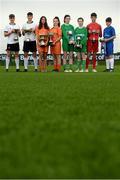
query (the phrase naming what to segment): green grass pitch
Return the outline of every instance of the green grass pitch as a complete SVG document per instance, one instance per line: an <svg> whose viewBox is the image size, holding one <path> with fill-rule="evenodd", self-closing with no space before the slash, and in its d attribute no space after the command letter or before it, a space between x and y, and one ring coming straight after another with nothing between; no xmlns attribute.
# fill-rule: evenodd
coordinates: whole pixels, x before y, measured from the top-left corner
<svg viewBox="0 0 120 180"><path fill-rule="evenodd" d="M0 178L120 178L120 97L120 66L118 65L114 73L103 73L104 66L98 66L98 73L50 73L36 73L32 71L26 73L22 72L16 73L14 67L7 73L5 72L4 67L0 67Z"/></svg>

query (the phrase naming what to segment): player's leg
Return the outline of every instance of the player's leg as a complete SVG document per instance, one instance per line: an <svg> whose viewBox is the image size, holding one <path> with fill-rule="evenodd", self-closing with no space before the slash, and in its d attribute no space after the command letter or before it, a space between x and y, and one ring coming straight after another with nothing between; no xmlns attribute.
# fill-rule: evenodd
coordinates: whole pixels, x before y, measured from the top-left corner
<svg viewBox="0 0 120 180"><path fill-rule="evenodd" d="M48 53L44 52L43 57L44 58L43 65L44 72L47 72L47 54Z"/></svg>
<svg viewBox="0 0 120 180"><path fill-rule="evenodd" d="M43 52L39 52L39 68L42 73L44 71L44 67L43 60L44 62L43 56Z"/></svg>
<svg viewBox="0 0 120 180"><path fill-rule="evenodd" d="M53 59L54 63L54 67L53 71L57 71L57 58L55 54L53 54L53 57L54 61Z"/></svg>
<svg viewBox="0 0 120 180"><path fill-rule="evenodd" d="M28 68L28 61L29 59L28 52L24 52L24 71L27 72Z"/></svg>
<svg viewBox="0 0 120 180"><path fill-rule="evenodd" d="M70 51L69 54L69 62L70 68L69 72L72 72L73 70L73 51Z"/></svg>
<svg viewBox="0 0 120 180"><path fill-rule="evenodd" d="M63 62L64 72L68 72L67 61L67 55L68 57L67 51L64 51L63 54Z"/></svg>
<svg viewBox="0 0 120 180"><path fill-rule="evenodd" d="M58 72L60 72L61 66L61 55L57 55L57 68Z"/></svg>
<svg viewBox="0 0 120 180"><path fill-rule="evenodd" d="M37 59L37 55L36 51L37 53L36 41L32 41L28 43L30 43L29 51L32 52L32 57L34 62L35 72L37 71L38 62Z"/></svg>
<svg viewBox="0 0 120 180"><path fill-rule="evenodd" d="M79 72L80 70L81 57L81 53L79 52L77 52L77 59L74 63L75 67L75 72Z"/></svg>
<svg viewBox="0 0 120 180"><path fill-rule="evenodd" d="M96 52L93 52L93 59L92 57L93 65L93 72L97 72L96 69Z"/></svg>
<svg viewBox="0 0 120 180"><path fill-rule="evenodd" d="M114 70L114 61L113 48L113 43L109 43L109 55L110 61L109 59L110 63L110 72L113 72Z"/></svg>
<svg viewBox="0 0 120 180"><path fill-rule="evenodd" d="M37 68L38 64L37 60L37 56L36 52L33 52L33 55L32 55L34 63L35 71L36 72L37 72Z"/></svg>
<svg viewBox="0 0 120 180"><path fill-rule="evenodd" d="M85 72L86 66L86 56L85 52L83 52L81 53L82 57L81 70L80 72Z"/></svg>
<svg viewBox="0 0 120 180"><path fill-rule="evenodd" d="M10 58L10 53L12 53L8 50L7 49L6 62L6 70L7 72L9 68Z"/></svg>
<svg viewBox="0 0 120 180"><path fill-rule="evenodd" d="M86 72L89 72L88 68L90 63L90 59L91 53L89 52L87 53L86 66Z"/></svg>
<svg viewBox="0 0 120 180"><path fill-rule="evenodd" d="M89 68L90 61L90 57L93 51L93 44L91 40L88 40L87 45L87 53L86 66L86 72L89 72L88 68Z"/></svg>
<svg viewBox="0 0 120 180"><path fill-rule="evenodd" d="M15 52L15 58L16 68L16 72L19 72L19 52Z"/></svg>
<svg viewBox="0 0 120 180"><path fill-rule="evenodd" d="M96 55L98 51L98 47L99 43L97 40L94 44L93 42L93 56L92 60L93 64L93 72L97 72L96 69L96 64L97 60L96 59Z"/></svg>

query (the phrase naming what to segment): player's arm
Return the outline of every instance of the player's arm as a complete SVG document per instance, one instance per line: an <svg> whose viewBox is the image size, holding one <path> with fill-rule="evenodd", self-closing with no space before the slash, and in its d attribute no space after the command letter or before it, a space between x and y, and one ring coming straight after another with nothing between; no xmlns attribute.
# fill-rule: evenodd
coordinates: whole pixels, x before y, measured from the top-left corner
<svg viewBox="0 0 120 180"><path fill-rule="evenodd" d="M110 38L106 39L104 39L106 43L107 42L108 42L115 39L116 37L115 29L112 29L112 36Z"/></svg>
<svg viewBox="0 0 120 180"><path fill-rule="evenodd" d="M108 42L115 39L116 37L116 35L113 36L107 39L104 39L105 42Z"/></svg>
<svg viewBox="0 0 120 180"><path fill-rule="evenodd" d="M82 45L87 44L87 42L88 32L86 28L85 30L85 35L81 42L81 44L84 44Z"/></svg>
<svg viewBox="0 0 120 180"><path fill-rule="evenodd" d="M62 31L59 27L58 32L58 37L54 43L55 44L61 40L62 36Z"/></svg>
<svg viewBox="0 0 120 180"><path fill-rule="evenodd" d="M99 36L101 39L102 35L102 28L100 24L100 31Z"/></svg>
<svg viewBox="0 0 120 180"><path fill-rule="evenodd" d="M9 31L5 30L4 32L4 36L7 37L11 35L13 32L14 34L14 30Z"/></svg>
<svg viewBox="0 0 120 180"><path fill-rule="evenodd" d="M69 43L69 39L66 32L64 25L61 26L62 31L62 35Z"/></svg>

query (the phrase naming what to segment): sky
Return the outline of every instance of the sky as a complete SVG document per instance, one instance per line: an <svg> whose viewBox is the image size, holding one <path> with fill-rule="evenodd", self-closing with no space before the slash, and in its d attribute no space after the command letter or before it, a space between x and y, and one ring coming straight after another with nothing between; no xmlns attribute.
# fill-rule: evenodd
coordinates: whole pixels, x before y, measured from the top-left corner
<svg viewBox="0 0 120 180"><path fill-rule="evenodd" d="M7 38L4 38L3 34L5 26L9 23L9 19L8 18L9 14L14 13L16 16L16 23L20 25L21 29L23 25L26 21L26 16L27 12L32 11L34 15L34 21L37 25L39 21L39 20L42 15L44 15L47 17L49 26L52 27L53 23L53 19L55 16L59 16L61 21L61 25L63 22L63 18L65 14L70 14L71 16L71 24L73 24L76 28L77 26L77 18L79 17L83 17L85 21L84 25L86 26L90 21L90 14L95 11L98 15L98 17L97 21L101 24L104 29L105 27L105 19L110 16L113 20L113 27L114 25L116 31L117 37L115 41L115 52L116 52L120 51L120 1L118 0L57 0L59 1L51 0L21 0L0 0L0 53L5 53ZM22 37L20 40L21 53L22 53L23 39Z"/></svg>

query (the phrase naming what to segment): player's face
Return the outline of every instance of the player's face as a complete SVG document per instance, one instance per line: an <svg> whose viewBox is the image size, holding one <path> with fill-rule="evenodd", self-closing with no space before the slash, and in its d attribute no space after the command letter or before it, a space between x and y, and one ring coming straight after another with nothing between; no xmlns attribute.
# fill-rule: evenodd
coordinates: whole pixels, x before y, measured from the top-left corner
<svg viewBox="0 0 120 180"><path fill-rule="evenodd" d="M41 21L43 23L41 24L45 24L46 21L44 17L43 17Z"/></svg>
<svg viewBox="0 0 120 180"><path fill-rule="evenodd" d="M54 19L53 22L53 26L58 26L59 21L57 20L59 19Z"/></svg>
<svg viewBox="0 0 120 180"><path fill-rule="evenodd" d="M69 18L71 17L66 17L65 19L65 23L68 24L69 24L71 19Z"/></svg>
<svg viewBox="0 0 120 180"><path fill-rule="evenodd" d="M32 21L33 17L34 16L28 15L30 16L27 16L28 21Z"/></svg>
<svg viewBox="0 0 120 180"><path fill-rule="evenodd" d="M83 21L81 18L79 21L78 19L78 24L81 28L82 27L84 22Z"/></svg>
<svg viewBox="0 0 120 180"><path fill-rule="evenodd" d="M14 18L10 18L9 17L10 23L13 23L11 24L15 23L15 18L13 17Z"/></svg>
<svg viewBox="0 0 120 180"><path fill-rule="evenodd" d="M111 22L106 22L106 26L110 26L111 24Z"/></svg>
<svg viewBox="0 0 120 180"><path fill-rule="evenodd" d="M98 19L94 16L91 17L92 22L96 22L96 19Z"/></svg>

